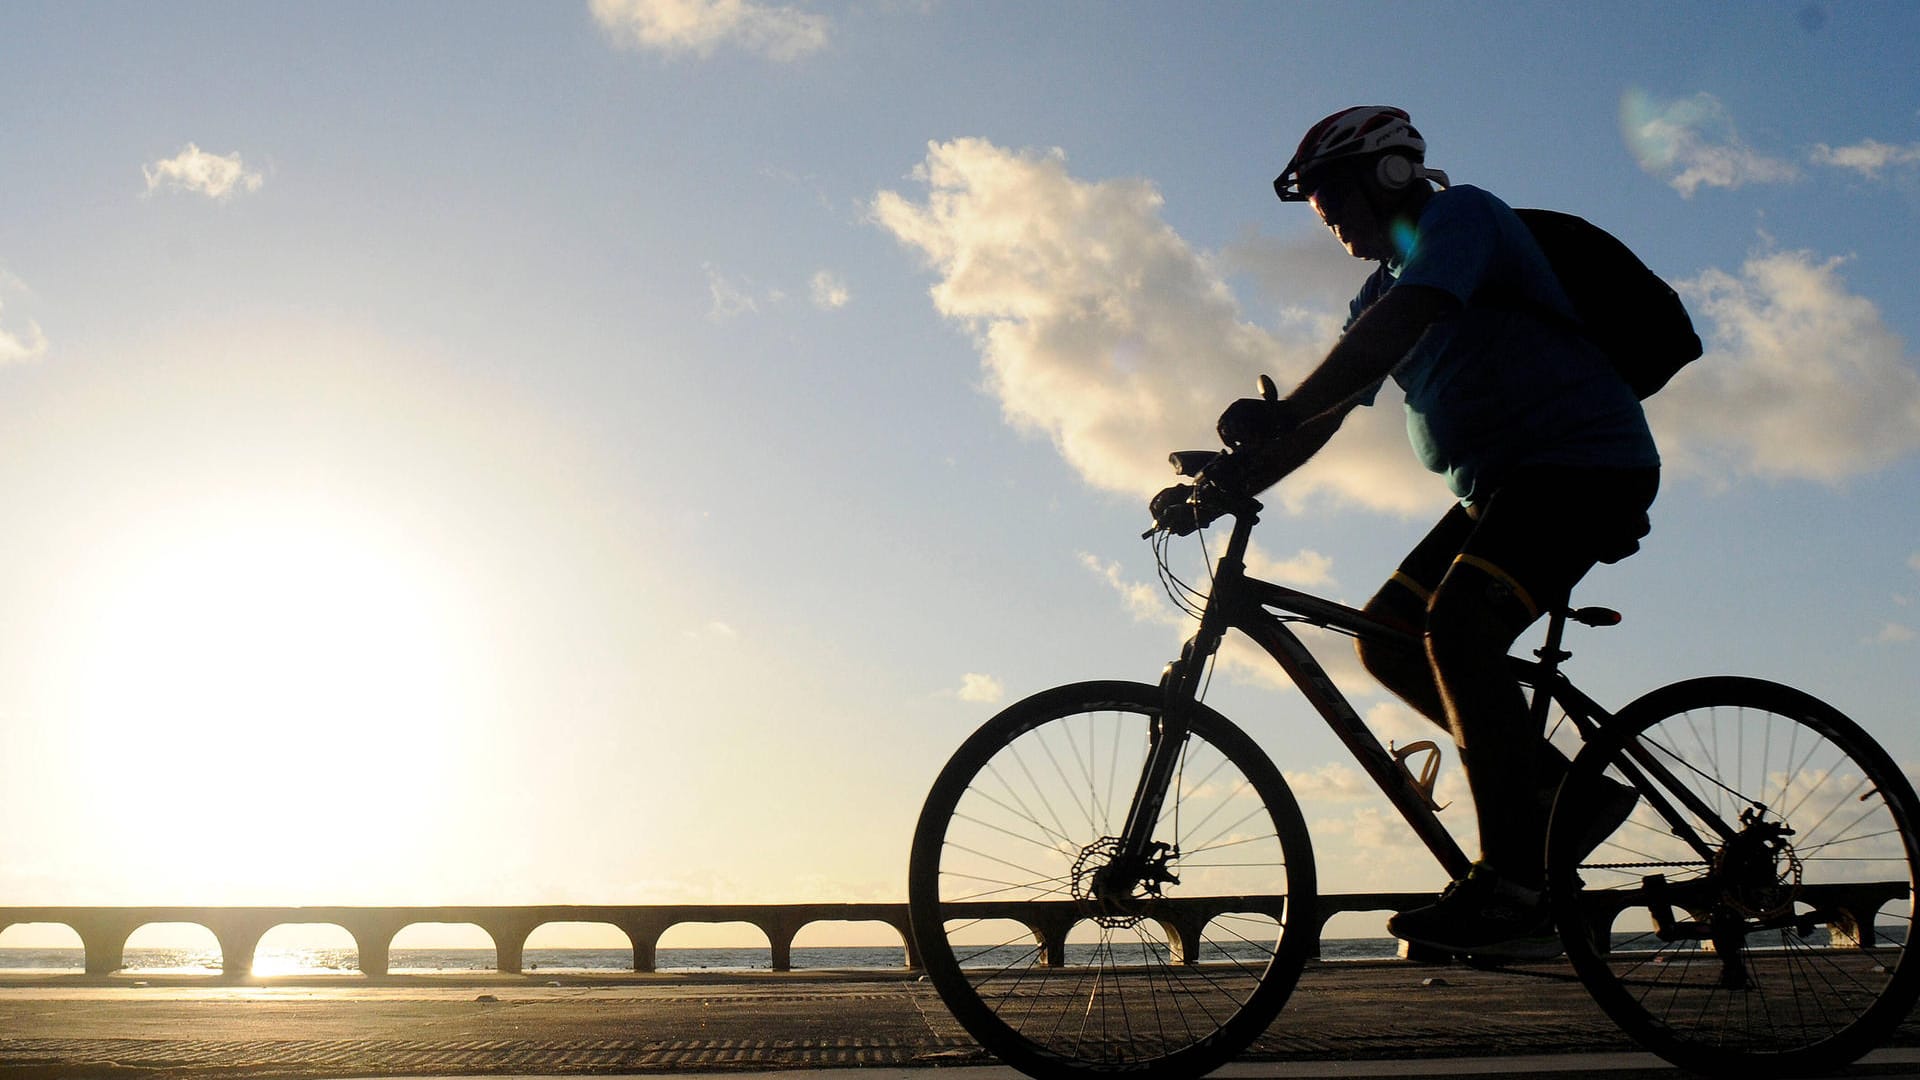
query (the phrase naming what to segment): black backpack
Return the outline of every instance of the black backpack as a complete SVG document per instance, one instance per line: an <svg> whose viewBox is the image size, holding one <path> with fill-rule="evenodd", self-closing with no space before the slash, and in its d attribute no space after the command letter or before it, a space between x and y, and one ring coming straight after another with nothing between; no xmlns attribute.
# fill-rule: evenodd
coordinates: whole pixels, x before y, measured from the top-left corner
<svg viewBox="0 0 1920 1080"><path fill-rule="evenodd" d="M1533 234L1577 313L1581 331L1604 351L1639 397L1645 399L1663 387L1674 374L1703 353L1703 345L1678 294L1614 236L1578 216L1544 209L1516 209L1516 213Z"/></svg>

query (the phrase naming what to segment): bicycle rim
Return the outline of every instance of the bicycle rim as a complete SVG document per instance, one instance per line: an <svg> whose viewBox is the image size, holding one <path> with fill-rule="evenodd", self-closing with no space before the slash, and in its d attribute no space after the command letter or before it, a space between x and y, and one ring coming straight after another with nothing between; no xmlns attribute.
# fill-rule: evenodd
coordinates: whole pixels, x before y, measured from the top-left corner
<svg viewBox="0 0 1920 1080"><path fill-rule="evenodd" d="M909 887L914 937L930 977L955 1016L987 1049L1031 1075L1049 1077L1086 1071L1151 1076L1197 1076L1243 1050L1276 1016L1314 943L1313 868L1304 823L1278 772L1250 739L1219 715L1195 705L1187 741L1154 837L1168 845L1165 868L1172 880L1119 911L1093 898L1094 877L1113 858L1159 717L1160 690L1138 683L1094 683L1058 688L1010 707L963 745L935 784L916 831Z"/></svg>
<svg viewBox="0 0 1920 1080"><path fill-rule="evenodd" d="M1601 1007L1642 1043L1683 1067L1748 1076L1817 1071L1850 1062L1892 1031L1920 995L1920 973L1907 952L1920 847L1916 842L1916 801L1911 786L1885 753L1846 716L1800 691L1752 679L1716 678L1677 684L1649 694L1623 712L1607 739L1580 752L1556 803L1548 856L1551 896L1568 956ZM1626 782L1629 770L1645 778L1659 800L1644 794L1631 816L1577 863L1594 827L1576 808L1593 806L1603 781Z"/></svg>

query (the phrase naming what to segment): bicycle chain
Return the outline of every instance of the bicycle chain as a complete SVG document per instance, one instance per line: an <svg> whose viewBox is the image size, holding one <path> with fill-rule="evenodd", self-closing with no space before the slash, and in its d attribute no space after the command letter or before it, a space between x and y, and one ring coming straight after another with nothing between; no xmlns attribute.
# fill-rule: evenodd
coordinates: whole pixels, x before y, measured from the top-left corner
<svg viewBox="0 0 1920 1080"><path fill-rule="evenodd" d="M1709 867L1709 863L1699 860L1692 861L1660 861L1617 863L1581 863L1577 868L1581 870L1621 870L1659 868L1664 867L1672 868L1685 867L1700 868Z"/></svg>

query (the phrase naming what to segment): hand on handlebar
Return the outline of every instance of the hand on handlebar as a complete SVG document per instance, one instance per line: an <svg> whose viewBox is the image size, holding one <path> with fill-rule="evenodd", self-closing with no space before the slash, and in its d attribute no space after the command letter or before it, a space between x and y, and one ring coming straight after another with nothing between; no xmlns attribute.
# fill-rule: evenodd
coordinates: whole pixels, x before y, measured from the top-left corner
<svg viewBox="0 0 1920 1080"><path fill-rule="evenodd" d="M1259 397L1238 399L1223 412L1217 421L1216 430L1224 445L1231 449L1237 449L1250 443L1268 441L1284 437L1299 427L1302 419L1289 399L1280 399L1275 382L1263 373L1257 380Z"/></svg>
<svg viewBox="0 0 1920 1080"><path fill-rule="evenodd" d="M1151 498L1149 506L1155 523L1155 530L1165 530L1177 536L1185 536L1207 526L1244 500L1241 472L1245 463L1232 454L1222 453L1213 458L1192 484L1177 484L1164 489Z"/></svg>
<svg viewBox="0 0 1920 1080"><path fill-rule="evenodd" d="M1251 443L1270 441L1291 433L1299 424L1296 411L1287 399L1275 400L1260 398L1241 398L1232 403L1219 417L1216 430L1224 445L1236 449Z"/></svg>
<svg viewBox="0 0 1920 1080"><path fill-rule="evenodd" d="M1200 507L1194 504L1195 484L1177 484L1159 491L1150 501L1149 506L1156 529L1163 529L1178 536L1189 535L1206 524L1200 520Z"/></svg>

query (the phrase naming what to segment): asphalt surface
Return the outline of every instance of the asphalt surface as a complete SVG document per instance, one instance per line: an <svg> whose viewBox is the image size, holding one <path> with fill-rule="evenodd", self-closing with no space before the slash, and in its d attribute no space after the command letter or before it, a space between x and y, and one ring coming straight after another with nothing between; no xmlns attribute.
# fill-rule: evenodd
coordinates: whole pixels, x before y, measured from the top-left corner
<svg viewBox="0 0 1920 1080"><path fill-rule="evenodd" d="M515 1076L759 1073L806 1075L825 1069L862 1068L862 1078L925 1077L938 1066L941 1080L1012 1077L953 1023L929 983L911 973L759 972L691 975L325 978L224 983L185 977L0 980L0 1080L40 1076L138 1078ZM1311 964L1281 1017L1242 1060L1215 1075L1237 1077L1552 1075L1564 1078L1680 1075L1635 1047L1592 1003L1568 971L1555 964L1492 971L1383 961ZM1859 1075L1920 1076L1920 1027L1908 1022L1891 1050L1852 1071Z"/></svg>

